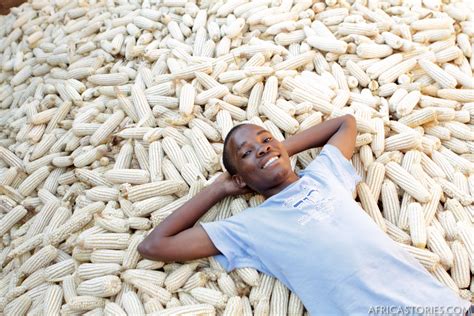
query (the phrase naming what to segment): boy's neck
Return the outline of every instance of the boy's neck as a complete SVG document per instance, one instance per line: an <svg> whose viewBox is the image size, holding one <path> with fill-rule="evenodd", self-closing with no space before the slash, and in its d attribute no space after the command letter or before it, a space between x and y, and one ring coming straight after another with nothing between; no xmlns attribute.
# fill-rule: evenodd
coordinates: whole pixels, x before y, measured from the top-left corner
<svg viewBox="0 0 474 316"><path fill-rule="evenodd" d="M292 172L285 181L276 186L271 188L266 191L261 193L265 198L266 199L280 192L286 188L286 187L299 180L301 178L294 172Z"/></svg>

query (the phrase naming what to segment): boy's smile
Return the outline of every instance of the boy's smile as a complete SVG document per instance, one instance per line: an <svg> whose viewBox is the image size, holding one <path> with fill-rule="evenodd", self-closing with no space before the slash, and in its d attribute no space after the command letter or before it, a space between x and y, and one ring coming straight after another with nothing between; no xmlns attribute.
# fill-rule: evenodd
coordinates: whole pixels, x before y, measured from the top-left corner
<svg viewBox="0 0 474 316"><path fill-rule="evenodd" d="M279 162L277 162L280 156L281 155L278 155L274 156L266 160L262 167L262 169L265 169L273 165L274 165L275 161L277 163Z"/></svg>

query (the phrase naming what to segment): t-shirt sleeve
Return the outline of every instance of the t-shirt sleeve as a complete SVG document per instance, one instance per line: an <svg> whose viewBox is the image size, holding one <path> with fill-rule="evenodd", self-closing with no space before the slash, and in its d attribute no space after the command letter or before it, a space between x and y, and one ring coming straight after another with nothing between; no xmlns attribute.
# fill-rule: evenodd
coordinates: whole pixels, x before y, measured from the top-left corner
<svg viewBox="0 0 474 316"><path fill-rule="evenodd" d="M312 161L305 169L304 172L309 172L318 175L325 175L334 178L342 184L349 191L354 191L356 185L362 178L359 176L349 160L343 155L339 148L330 144L326 144L321 151L317 158Z"/></svg>
<svg viewBox="0 0 474 316"><path fill-rule="evenodd" d="M205 223L200 223L217 249L222 253L214 257L224 268L228 272L236 268L250 267L257 269L261 268L257 258L252 252L249 242L249 238L247 230L245 226L245 219L244 214L239 214L223 220Z"/></svg>

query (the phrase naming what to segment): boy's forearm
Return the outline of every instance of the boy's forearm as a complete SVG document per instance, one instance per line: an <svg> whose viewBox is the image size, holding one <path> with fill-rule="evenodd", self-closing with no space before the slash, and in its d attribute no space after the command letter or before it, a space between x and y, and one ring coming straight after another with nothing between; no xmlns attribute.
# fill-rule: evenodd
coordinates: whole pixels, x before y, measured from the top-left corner
<svg viewBox="0 0 474 316"><path fill-rule="evenodd" d="M325 121L317 125L311 127L307 129L288 138L282 142L288 152L289 156L291 156L300 152L313 148L320 147L326 144L332 136L334 136L348 120L348 116L344 115L336 118Z"/></svg>
<svg viewBox="0 0 474 316"><path fill-rule="evenodd" d="M215 185L211 184L200 191L199 193L189 200L176 210L164 220L150 233L149 237L166 237L173 236L193 226L197 221L200 218L213 206L227 196L223 189Z"/></svg>

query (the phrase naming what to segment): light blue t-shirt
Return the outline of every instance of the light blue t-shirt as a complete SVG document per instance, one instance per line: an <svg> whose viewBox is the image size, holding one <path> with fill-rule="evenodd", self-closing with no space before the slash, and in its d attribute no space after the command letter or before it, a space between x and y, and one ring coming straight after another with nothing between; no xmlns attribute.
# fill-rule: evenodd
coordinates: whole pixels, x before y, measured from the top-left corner
<svg viewBox="0 0 474 316"><path fill-rule="evenodd" d="M360 179L352 165L334 145L326 144L318 157L299 173L300 179L266 200L256 208L249 208L236 215L221 221L201 224L220 253L216 258L227 271L242 267L251 267L275 277L297 294L311 315L367 315L373 306L456 306L467 309L471 304L460 298L456 293L439 282L409 253L386 235L354 200L352 193Z"/></svg>

